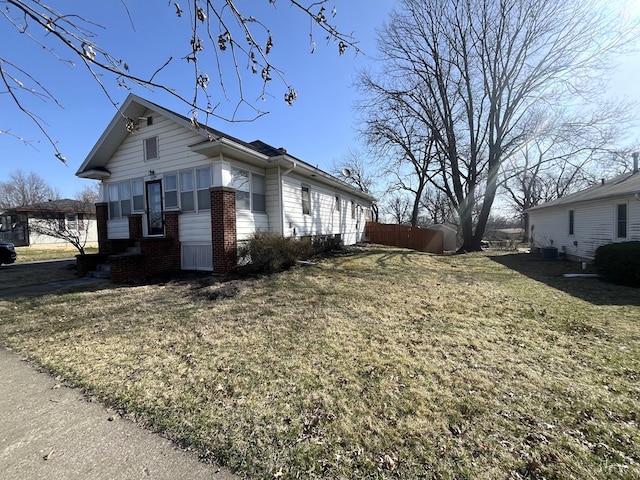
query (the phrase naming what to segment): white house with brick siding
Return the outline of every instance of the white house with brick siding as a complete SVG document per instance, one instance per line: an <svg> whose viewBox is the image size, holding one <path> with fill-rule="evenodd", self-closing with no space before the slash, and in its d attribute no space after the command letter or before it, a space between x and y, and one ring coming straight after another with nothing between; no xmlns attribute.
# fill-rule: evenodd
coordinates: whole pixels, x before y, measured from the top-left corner
<svg viewBox="0 0 640 480"><path fill-rule="evenodd" d="M636 158L634 171L599 183L581 191L526 210L529 216L529 233L532 244L537 247L552 246L569 258L580 260L592 260L598 247L605 244L630 241L640 241L640 177Z"/></svg>
<svg viewBox="0 0 640 480"><path fill-rule="evenodd" d="M148 274L174 269L227 272L235 267L237 244L259 230L289 237L339 236L346 245L361 241L373 198L333 176L279 149L260 141L245 142L208 127L192 125L190 119L134 95L129 95L77 172L78 177L100 180L100 199L96 206L100 255L110 255L109 263L126 278L130 269L144 270ZM159 259L166 254L171 258Z"/></svg>

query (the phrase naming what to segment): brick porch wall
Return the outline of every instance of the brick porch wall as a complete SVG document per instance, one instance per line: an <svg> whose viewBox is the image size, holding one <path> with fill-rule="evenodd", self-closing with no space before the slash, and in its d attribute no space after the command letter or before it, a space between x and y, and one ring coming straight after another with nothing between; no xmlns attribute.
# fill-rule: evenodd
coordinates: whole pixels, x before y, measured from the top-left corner
<svg viewBox="0 0 640 480"><path fill-rule="evenodd" d="M213 267L214 272L226 274L232 272L237 267L237 243L236 220L236 194L234 189L223 187L213 187L210 190L211 210L212 247Z"/></svg>
<svg viewBox="0 0 640 480"><path fill-rule="evenodd" d="M108 217L108 203L101 202L95 204L96 210L97 229L98 235L98 248L100 253L107 253L110 251L107 249L108 239L107 227Z"/></svg>

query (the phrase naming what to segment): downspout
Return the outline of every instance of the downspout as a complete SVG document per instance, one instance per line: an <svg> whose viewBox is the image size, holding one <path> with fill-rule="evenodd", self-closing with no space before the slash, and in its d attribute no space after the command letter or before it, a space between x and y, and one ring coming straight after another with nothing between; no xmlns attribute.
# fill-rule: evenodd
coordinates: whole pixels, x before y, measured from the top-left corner
<svg viewBox="0 0 640 480"><path fill-rule="evenodd" d="M293 161L291 167L287 170L280 173L279 190L279 198L281 217L281 234L284 238L285 226L285 213L283 195L283 177L293 171L297 166L297 162Z"/></svg>

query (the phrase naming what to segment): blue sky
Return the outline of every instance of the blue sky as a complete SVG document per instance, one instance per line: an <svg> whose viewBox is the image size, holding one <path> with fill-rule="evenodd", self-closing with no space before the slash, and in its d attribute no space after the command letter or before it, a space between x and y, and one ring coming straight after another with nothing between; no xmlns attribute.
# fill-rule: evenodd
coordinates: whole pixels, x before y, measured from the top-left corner
<svg viewBox="0 0 640 480"><path fill-rule="evenodd" d="M283 102L284 86L275 80L268 91L274 96L255 103L271 113L250 123L230 123L213 119L208 125L247 141L260 139L276 147L285 147L289 153L326 170L349 150L361 148L355 130L353 104L357 95L352 85L358 70L372 64L376 55L375 30L381 26L396 2L392 0L335 0L337 15L335 22L342 32L353 32L363 53L357 55L351 50L339 57L335 43L326 44L320 31L315 28L317 49L310 55L309 20L284 0L278 0L275 10L264 0L256 3L251 13L271 26L274 42L272 61L286 73L287 81L298 91L298 99L291 108ZM0 135L0 148L5 174L17 169L37 172L65 197L72 197L91 181L76 178L74 174L116 112L99 87L80 64L70 68L21 35L9 30L7 22L1 24L3 38L0 55L17 63L44 84L56 97L64 108L37 100L30 103L41 119L48 124L47 129L68 161L67 167L55 158L53 150L33 124L13 106L5 94L0 96L0 130L8 130L32 142L29 146L9 135ZM171 67L161 74L159 80L178 89L187 96L192 95L191 84L192 68L181 59L189 50L189 32L187 19L176 19L174 8L166 1L130 0L126 2L133 21L133 27L121 2L76 2L62 0L49 2L61 11L77 12L106 28L92 27L98 35L96 42L127 62L141 76L148 75L165 62L169 55L175 56ZM611 84L611 94L639 102L640 54L628 57ZM188 108L166 93L135 87L132 92L187 116ZM223 111L233 109L235 102L226 103L221 96L213 67L208 73L212 79L209 90L213 97L221 99ZM116 101L123 101L128 92L117 87L113 78L105 76L102 80ZM250 72L242 70L249 89L246 96L252 100L258 96L259 89L250 89ZM58 44L51 43L63 58L71 58ZM640 140L640 129L634 137Z"/></svg>

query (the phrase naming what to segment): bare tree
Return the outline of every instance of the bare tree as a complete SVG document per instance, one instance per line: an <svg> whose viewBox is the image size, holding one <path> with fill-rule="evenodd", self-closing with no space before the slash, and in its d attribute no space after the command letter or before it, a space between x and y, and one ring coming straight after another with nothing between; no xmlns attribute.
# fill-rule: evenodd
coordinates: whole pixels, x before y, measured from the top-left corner
<svg viewBox="0 0 640 480"><path fill-rule="evenodd" d="M358 107L363 114L363 123L360 131L370 148L389 160L381 173L389 178L388 190L401 192L411 198L411 226L417 226L420 214L421 203L426 187L431 180L434 173L432 169L437 152L434 136L424 129L421 121L410 115L406 115L403 101L395 96L379 90L378 93L364 99ZM362 90L369 92L377 91L370 77L363 75L360 86Z"/></svg>
<svg viewBox="0 0 640 480"><path fill-rule="evenodd" d="M38 0L0 0L0 19L23 35L24 41L31 41L65 64L73 66L77 63L84 66L115 108L119 103L113 99L107 79L114 79L116 87L129 89L135 85L164 91L180 100L190 109L192 122L196 126L211 116L237 121L241 107L248 107L251 113L248 119L256 118L266 113L248 98L264 97L269 83L276 77L284 87L284 101L291 105L297 97L296 89L287 82L283 71L270 61L270 54L277 44L277 31L250 13L259 9L255 6L243 7L235 0L186 0L182 2L168 2L167 7L173 10L177 22L186 23L190 32L189 38L176 39L176 44L183 44L185 49L179 60L168 54L165 62L144 73L140 67L129 63L121 52L115 52L100 45L98 32L104 28L97 19L86 18L72 10L59 10ZM30 106L30 97L59 104L54 92L48 88L46 80L31 73L30 64L35 59L13 58L10 49L0 53L0 84L4 87L5 101L13 102L39 129L54 149L56 158L64 162L65 158L48 132L46 124ZM343 54L350 46L357 51L357 47L351 35L341 33L332 22L337 9L327 10L328 0L289 0L289 4L310 20L309 40L314 51L317 35L335 42L338 53ZM162 74L168 67L180 61L191 81L191 95L176 85L168 85L162 79ZM262 85L260 93L251 97L245 91L243 69L247 69ZM126 23L134 27L134 20L125 1L115 2L122 9L122 24L109 28L122 28ZM220 111L221 99L232 100L237 104L230 115ZM7 127L0 125L0 132L28 141ZM168 32L176 29L171 24L163 28ZM268 0L269 4L275 9L277 0ZM220 84L211 94L213 82ZM224 69L225 62L230 62L231 68ZM230 94L230 83L236 84Z"/></svg>
<svg viewBox="0 0 640 480"><path fill-rule="evenodd" d="M365 162L366 155L359 151L355 150L350 150L338 161L334 161L330 170L334 176L343 180L364 192L376 196L374 189L377 178L370 172L374 169ZM376 222L379 220L379 208L377 202L374 202L371 207L372 213L372 220Z"/></svg>
<svg viewBox="0 0 640 480"><path fill-rule="evenodd" d="M399 193L394 193L384 205L383 209L385 214L390 217L393 222L400 225L405 224L409 224L411 220L411 202L406 197Z"/></svg>
<svg viewBox="0 0 640 480"><path fill-rule="evenodd" d="M20 170L16 170L9 175L9 179L5 182L0 182L0 210L8 210L16 207L29 205L58 199L60 196L56 189L48 184L41 176L33 172L25 173Z"/></svg>
<svg viewBox="0 0 640 480"><path fill-rule="evenodd" d="M85 208L89 208L97 203L99 196L99 184L95 183L87 186L82 190L76 194L76 200L82 203L85 207Z"/></svg>
<svg viewBox="0 0 640 480"><path fill-rule="evenodd" d="M427 220L429 224L457 224L457 214L450 201L444 193L439 189L435 188L431 185L428 185L424 193L420 203L426 212L427 216Z"/></svg>
<svg viewBox="0 0 640 480"><path fill-rule="evenodd" d="M434 137L438 161L437 180L433 184L445 193L458 212L462 233L462 251L479 250L498 187L500 171L504 162L522 148L540 130L540 124L532 120L531 110L576 104L576 98L586 102L602 91L602 82L611 70L609 60L630 42L634 27L611 13L611 6L594 0L580 2L553 0L401 0L403 10L394 12L385 28L378 36L383 68L380 76L365 72L360 82L372 97L384 99L402 111L397 117L410 117L420 128L423 138Z"/></svg>
<svg viewBox="0 0 640 480"><path fill-rule="evenodd" d="M90 232L90 223L95 217L95 208L92 196L88 195L82 200L59 199L34 205L30 208L29 217L30 215L29 230L33 233L58 239L68 243L78 250L79 254L84 255Z"/></svg>

